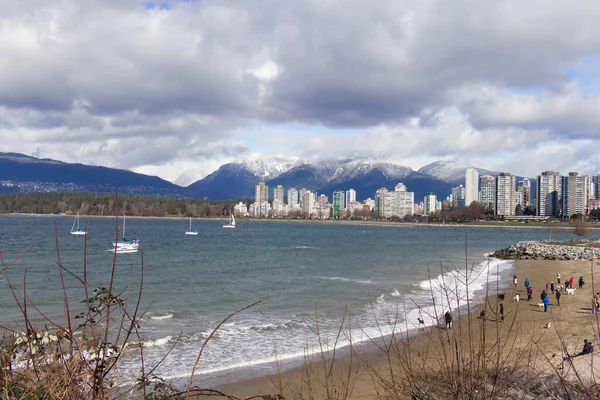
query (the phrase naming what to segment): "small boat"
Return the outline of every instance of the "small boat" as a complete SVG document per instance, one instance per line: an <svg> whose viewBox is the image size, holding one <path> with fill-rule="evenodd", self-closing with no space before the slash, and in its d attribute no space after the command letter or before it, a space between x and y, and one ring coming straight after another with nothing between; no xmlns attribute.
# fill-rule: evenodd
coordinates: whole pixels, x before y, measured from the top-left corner
<svg viewBox="0 0 600 400"><path fill-rule="evenodd" d="M236 224L235 219L233 214L231 214L230 217L230 222L227 224L223 225L223 228L235 228Z"/></svg>
<svg viewBox="0 0 600 400"><path fill-rule="evenodd" d="M75 220L72 227L71 232L72 235L86 235L87 232L84 230L80 228L79 223L79 212L78 212Z"/></svg>
<svg viewBox="0 0 600 400"><path fill-rule="evenodd" d="M191 219L190 217L189 224L189 229L184 233L187 235L198 235L198 231L192 229L191 224Z"/></svg>
<svg viewBox="0 0 600 400"><path fill-rule="evenodd" d="M123 222L122 237L122 241L113 244L113 248L106 251L113 252L119 254L134 253L138 251L139 245L139 240L135 239L136 240L129 240L125 238L125 213L124 215Z"/></svg>

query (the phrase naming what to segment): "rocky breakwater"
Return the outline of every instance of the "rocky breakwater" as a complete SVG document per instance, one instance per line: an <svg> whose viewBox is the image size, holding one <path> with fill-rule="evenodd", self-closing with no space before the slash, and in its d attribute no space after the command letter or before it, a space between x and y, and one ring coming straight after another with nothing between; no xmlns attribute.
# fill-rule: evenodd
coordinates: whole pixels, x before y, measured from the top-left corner
<svg viewBox="0 0 600 400"><path fill-rule="evenodd" d="M591 247L591 243L576 242L572 245L558 244L554 244L532 241L522 241L490 254L490 257L508 260L514 260L518 259L525 260L590 260L594 258L600 258L600 248L595 248Z"/></svg>

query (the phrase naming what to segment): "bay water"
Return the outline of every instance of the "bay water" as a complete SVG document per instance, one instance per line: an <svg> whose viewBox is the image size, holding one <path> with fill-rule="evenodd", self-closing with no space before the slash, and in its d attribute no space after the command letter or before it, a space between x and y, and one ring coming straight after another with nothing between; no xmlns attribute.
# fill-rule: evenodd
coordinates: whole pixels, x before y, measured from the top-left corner
<svg viewBox="0 0 600 400"><path fill-rule="evenodd" d="M273 371L275 357L285 365L293 365L307 353L317 349L316 318L321 338L335 339L342 323L352 328L352 341L365 341L393 331L415 328L419 315L429 324L435 324L433 300L438 313L455 306L452 299L433 290L431 285L441 280L452 288L460 284L465 296L464 278L466 265L470 269L468 293L473 296L485 289L486 283L506 282L512 274L510 262L488 259L486 254L519 241L548 239L549 232L543 229L521 229L425 227L399 225L240 220L235 229L222 229L225 220L192 220L193 228L199 231L198 236L185 236L189 219L127 218L126 238L141 240L139 253L117 255L114 293L124 291L132 278L137 282L144 266L141 310L147 310L140 322L140 338L143 343L146 368L154 366L167 352L181 333L179 341L154 374L166 378L182 378L189 375L202 344L219 322L235 311L260 300L259 304L236 315L220 327L205 349L196 374L213 383L224 377L243 376L242 370L254 375ZM30 300L29 315L40 326L49 323L32 308L31 302L50 319L63 322L63 298L57 262L57 247L63 268L81 277L83 273L84 237L69 234L74 217L54 216L3 215L0 219L0 248L5 266L27 250L6 272L18 296L22 296L24 283ZM114 217L96 218L81 216L80 225L88 230L86 250L87 272L90 289L108 286L114 253L108 251L115 238L117 223ZM23 320L3 276L0 280L0 325L23 331ZM81 284L65 271L64 277L73 315L83 310ZM126 355L118 373L124 380L139 376L140 364L137 351ZM573 237L571 232L552 233L556 240ZM139 285L134 284L130 299L135 301ZM339 339L339 346L348 342L347 333Z"/></svg>

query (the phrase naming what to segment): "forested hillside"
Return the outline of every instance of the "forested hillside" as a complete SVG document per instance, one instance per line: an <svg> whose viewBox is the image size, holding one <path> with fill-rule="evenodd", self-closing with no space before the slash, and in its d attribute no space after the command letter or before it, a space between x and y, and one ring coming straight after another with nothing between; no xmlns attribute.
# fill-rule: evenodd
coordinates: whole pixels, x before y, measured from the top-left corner
<svg viewBox="0 0 600 400"><path fill-rule="evenodd" d="M63 214L72 215L78 212L82 215L115 215L115 194L105 193L79 192L45 192L43 193L20 193L0 195L0 213L8 213ZM191 199L181 199L141 195L123 194L118 196L119 208L119 213L125 213L131 216L152 216L161 217L169 215L182 215L188 217L205 217L229 215L237 201L226 201Z"/></svg>

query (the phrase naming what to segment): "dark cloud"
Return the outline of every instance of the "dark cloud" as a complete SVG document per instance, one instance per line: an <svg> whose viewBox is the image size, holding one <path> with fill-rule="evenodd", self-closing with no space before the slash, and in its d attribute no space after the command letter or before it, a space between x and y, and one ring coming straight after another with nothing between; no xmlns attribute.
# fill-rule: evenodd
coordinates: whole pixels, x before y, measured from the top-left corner
<svg viewBox="0 0 600 400"><path fill-rule="evenodd" d="M253 142L242 143L237 137L245 128L258 125L294 123L308 127L353 128L363 133L340 137L312 133L301 138L289 137L291 152L306 148L313 155L343 157L364 155L394 157L394 152L432 156L471 155L483 149L514 152L523 146L535 150L534 140L597 139L600 126L598 93L577 85L569 67L600 55L600 35L596 34L600 10L594 0L576 2L535 0L526 2L511 0L499 2L382 0L372 3L356 0L321 1L263 0L244 2L230 0L170 1L166 10L137 1L64 0L59 5L38 0L0 3L0 150L36 152L68 161L80 161L82 156L97 163L130 168L153 168L160 165L183 176L181 162L203 164L197 171L252 151ZM126 157L119 149L135 147ZM279 145L286 142L278 137L270 141Z"/></svg>

